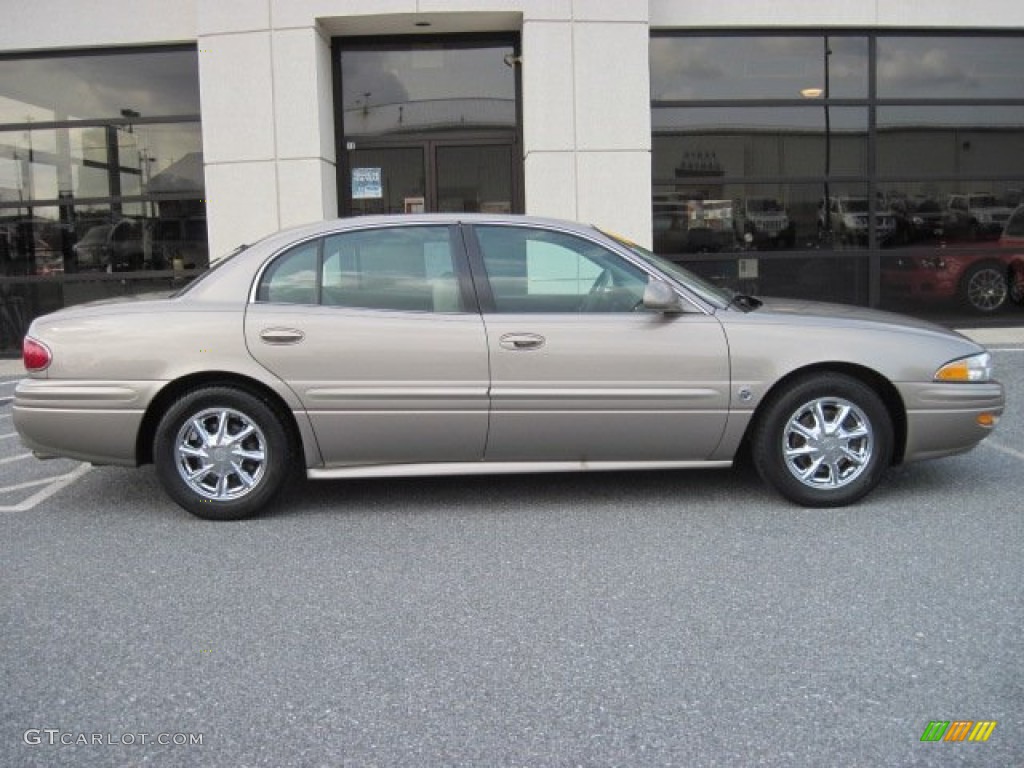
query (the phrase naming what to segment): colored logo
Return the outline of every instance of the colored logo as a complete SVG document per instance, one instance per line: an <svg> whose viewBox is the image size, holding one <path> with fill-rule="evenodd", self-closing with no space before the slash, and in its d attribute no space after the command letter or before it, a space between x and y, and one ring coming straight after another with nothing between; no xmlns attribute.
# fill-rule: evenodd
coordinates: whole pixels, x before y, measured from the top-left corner
<svg viewBox="0 0 1024 768"><path fill-rule="evenodd" d="M923 733L920 740L924 742L946 741L955 742L969 741L976 742L984 742L988 740L997 724L997 721L930 721Z"/></svg>

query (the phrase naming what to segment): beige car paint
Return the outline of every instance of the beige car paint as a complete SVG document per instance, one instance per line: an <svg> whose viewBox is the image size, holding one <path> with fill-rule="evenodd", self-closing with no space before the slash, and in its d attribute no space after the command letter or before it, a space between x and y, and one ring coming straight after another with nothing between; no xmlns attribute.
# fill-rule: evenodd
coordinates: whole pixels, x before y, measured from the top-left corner
<svg viewBox="0 0 1024 768"><path fill-rule="evenodd" d="M908 424L905 460L949 454L968 449L992 430L978 426L978 414L1002 414L1004 396L1000 384L936 383L932 378L943 363L984 350L951 332L898 316L829 305L770 302L753 313L712 305L666 274L689 312L566 316L350 311L251 304L252 290L260 269L286 246L344 229L424 223L527 223L587 237L641 265L631 251L590 228L560 222L479 215L351 219L322 223L274 235L225 262L180 298L74 307L35 320L28 333L51 347L55 360L47 371L32 374L15 390L14 422L26 445L40 452L102 463L136 464L137 428L159 392L193 375L230 376L259 383L283 402L295 418L310 476L324 476L330 469L378 464L378 472L409 473L411 463L445 474L493 460L496 471L536 471L540 468L611 468L730 462L762 400L790 374L819 367L862 370L889 381L899 394ZM302 342L265 344L258 336L267 330L301 330ZM508 334L541 337L538 349L508 349Z"/></svg>

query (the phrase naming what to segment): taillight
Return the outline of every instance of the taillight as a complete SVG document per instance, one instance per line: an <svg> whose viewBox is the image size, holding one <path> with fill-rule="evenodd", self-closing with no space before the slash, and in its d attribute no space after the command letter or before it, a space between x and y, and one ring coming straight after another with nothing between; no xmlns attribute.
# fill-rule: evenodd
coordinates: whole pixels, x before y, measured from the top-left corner
<svg viewBox="0 0 1024 768"><path fill-rule="evenodd" d="M52 355L48 347L44 344L30 337L25 336L23 343L23 364L27 371L32 372L36 372L44 370L49 366L52 361Z"/></svg>

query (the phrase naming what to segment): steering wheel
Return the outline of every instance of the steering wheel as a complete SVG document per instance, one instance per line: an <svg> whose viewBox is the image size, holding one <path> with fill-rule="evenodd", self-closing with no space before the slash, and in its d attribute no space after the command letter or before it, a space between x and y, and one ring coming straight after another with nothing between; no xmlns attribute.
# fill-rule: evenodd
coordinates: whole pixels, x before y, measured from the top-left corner
<svg viewBox="0 0 1024 768"><path fill-rule="evenodd" d="M588 292L584 297L580 307L584 311L592 311L598 306L602 299L602 295L607 291L612 282L612 274L611 270L607 268L603 268L594 281Z"/></svg>

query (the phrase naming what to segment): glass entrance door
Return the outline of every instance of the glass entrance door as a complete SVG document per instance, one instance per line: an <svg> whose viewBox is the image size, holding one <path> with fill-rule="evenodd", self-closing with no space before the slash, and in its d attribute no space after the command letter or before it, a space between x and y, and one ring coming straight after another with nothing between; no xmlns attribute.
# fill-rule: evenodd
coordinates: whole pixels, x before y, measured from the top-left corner
<svg viewBox="0 0 1024 768"><path fill-rule="evenodd" d="M425 140L413 146L366 146L348 151L349 202L344 215L360 215L435 212L469 212L508 213L521 211L514 170L515 148L513 142L479 144L448 144Z"/></svg>
<svg viewBox="0 0 1024 768"><path fill-rule="evenodd" d="M423 148L419 146L406 147L373 147L349 151L350 205L347 215L360 215L421 212L425 211L426 183L426 166Z"/></svg>
<svg viewBox="0 0 1024 768"><path fill-rule="evenodd" d="M511 145L473 145L467 146L439 146L435 148L435 166L437 210L448 212L510 213L519 207L512 202L516 199L512 172L513 154Z"/></svg>
<svg viewBox="0 0 1024 768"><path fill-rule="evenodd" d="M484 37L452 35L371 40L337 38L334 42L336 111L336 134L338 138L339 207L341 215L357 215L429 212L522 212L522 155L519 144L518 36L510 35Z"/></svg>

